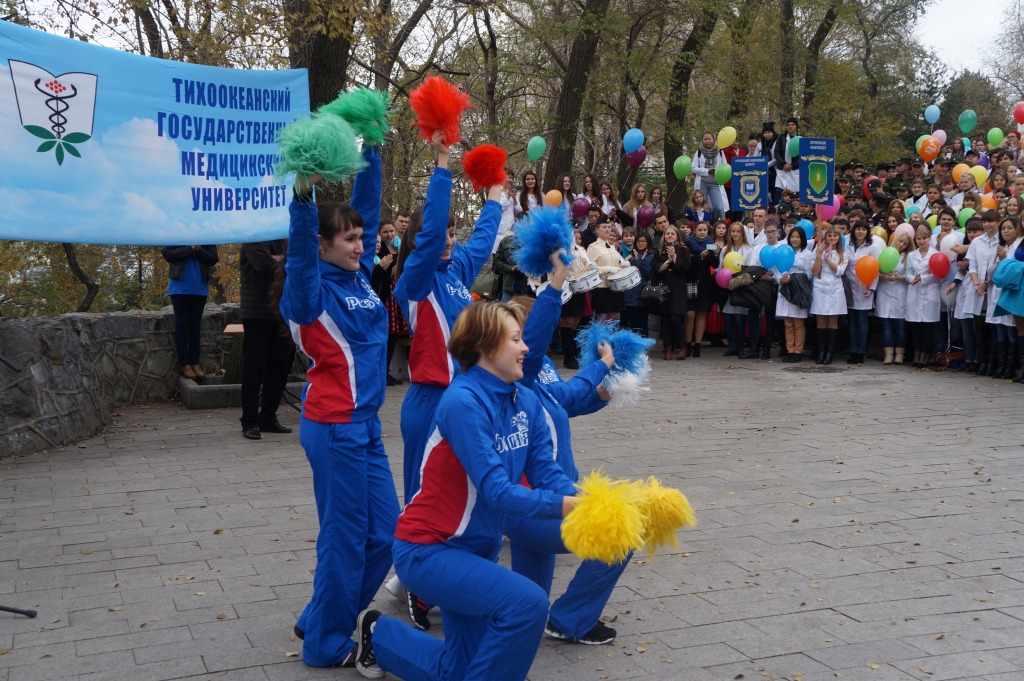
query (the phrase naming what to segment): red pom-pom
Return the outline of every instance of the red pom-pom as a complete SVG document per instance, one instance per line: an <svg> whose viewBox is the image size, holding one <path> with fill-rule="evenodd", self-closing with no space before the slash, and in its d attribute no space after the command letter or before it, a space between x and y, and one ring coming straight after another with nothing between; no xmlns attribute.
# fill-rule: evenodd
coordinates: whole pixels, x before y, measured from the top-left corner
<svg viewBox="0 0 1024 681"><path fill-rule="evenodd" d="M446 144L451 145L461 142L460 129L462 112L470 106L469 95L439 76L433 76L428 78L417 88L410 93L409 98L410 105L417 115L416 125L420 130L419 137L430 142L434 131L440 131Z"/></svg>
<svg viewBox="0 0 1024 681"><path fill-rule="evenodd" d="M505 167L507 156L506 150L496 146L482 143L463 156L463 169L467 177L472 181L475 191L504 183L507 178Z"/></svg>

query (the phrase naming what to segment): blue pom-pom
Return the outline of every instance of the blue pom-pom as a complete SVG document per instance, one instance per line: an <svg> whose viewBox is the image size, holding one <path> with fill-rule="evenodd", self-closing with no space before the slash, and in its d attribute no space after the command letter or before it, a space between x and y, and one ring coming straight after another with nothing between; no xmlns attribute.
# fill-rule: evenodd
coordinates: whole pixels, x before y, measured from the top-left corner
<svg viewBox="0 0 1024 681"><path fill-rule="evenodd" d="M592 323L577 333L577 341L580 348L580 362L581 368L599 360L597 348L601 342L609 342L615 355L615 361L609 373L615 375L628 373L637 374L642 373L647 366L646 350L655 344L654 339L643 338L633 331L618 329L618 322L597 322Z"/></svg>
<svg viewBox="0 0 1024 681"><path fill-rule="evenodd" d="M524 220L514 227L515 249L513 255L515 261L521 271L529 276L539 277L554 270L550 260L550 255L558 249L563 249L570 254L574 244L573 230L563 209L544 206L532 209ZM565 263L567 255L561 258Z"/></svg>

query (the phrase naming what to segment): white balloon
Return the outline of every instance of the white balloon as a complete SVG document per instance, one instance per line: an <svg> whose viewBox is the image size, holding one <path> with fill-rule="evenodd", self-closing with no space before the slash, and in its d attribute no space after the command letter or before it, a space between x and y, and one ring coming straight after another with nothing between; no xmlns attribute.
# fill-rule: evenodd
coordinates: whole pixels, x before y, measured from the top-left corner
<svg viewBox="0 0 1024 681"><path fill-rule="evenodd" d="M953 251L953 247L961 245L964 239L964 235L955 230L944 237L939 246L939 250L950 259L952 264L957 258L957 254Z"/></svg>

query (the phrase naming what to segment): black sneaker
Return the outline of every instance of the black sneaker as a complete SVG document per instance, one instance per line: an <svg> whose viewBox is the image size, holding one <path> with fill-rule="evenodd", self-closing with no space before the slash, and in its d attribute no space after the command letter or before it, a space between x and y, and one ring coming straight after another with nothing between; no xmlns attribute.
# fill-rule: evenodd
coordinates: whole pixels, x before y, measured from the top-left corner
<svg viewBox="0 0 1024 681"><path fill-rule="evenodd" d="M372 638L375 625L380 616L379 610L364 610L358 617L356 630L358 635L354 666L363 677L371 679L380 679L385 677L385 672L377 664L372 645Z"/></svg>
<svg viewBox="0 0 1024 681"><path fill-rule="evenodd" d="M588 645L598 645L612 643L615 639L617 634L616 630L606 625L603 622L599 621L588 633L576 640L576 642Z"/></svg>
<svg viewBox="0 0 1024 681"><path fill-rule="evenodd" d="M304 631L298 627L297 623L293 628L293 631L296 637L300 640L304 640Z"/></svg>
<svg viewBox="0 0 1024 681"><path fill-rule="evenodd" d="M407 590L407 603L409 615L412 622L415 627L421 630L426 631L430 629L431 624L428 618L428 609L424 601L411 592Z"/></svg>
<svg viewBox="0 0 1024 681"><path fill-rule="evenodd" d="M545 634L553 638L561 640L569 640L570 637L564 634L553 625L549 618L545 627Z"/></svg>

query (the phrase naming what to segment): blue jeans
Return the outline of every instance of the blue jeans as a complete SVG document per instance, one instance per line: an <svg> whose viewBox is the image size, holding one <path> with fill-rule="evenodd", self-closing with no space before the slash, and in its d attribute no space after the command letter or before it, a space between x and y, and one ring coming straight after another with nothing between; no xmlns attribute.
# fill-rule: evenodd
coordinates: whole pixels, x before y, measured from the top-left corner
<svg viewBox="0 0 1024 681"><path fill-rule="evenodd" d="M707 186L702 183L701 190L705 195L708 204L711 208L714 219L721 218L728 207L723 204L725 199L719 186L715 185Z"/></svg>
<svg viewBox="0 0 1024 681"><path fill-rule="evenodd" d="M760 311L752 308L745 314L724 314L727 338L730 349L742 350L745 339L745 332L749 337L750 348L756 348L760 338Z"/></svg>
<svg viewBox="0 0 1024 681"><path fill-rule="evenodd" d="M207 297L198 295L176 294L170 296L175 316L175 325L174 334L176 349L180 366L200 365L201 337L201 325Z"/></svg>
<svg viewBox="0 0 1024 681"><path fill-rule="evenodd" d="M899 318L880 318L883 337L883 347L893 347L906 348L906 324L905 319Z"/></svg>
<svg viewBox="0 0 1024 681"><path fill-rule="evenodd" d="M868 319L870 310L864 310L848 309L848 316L850 352L859 354L866 353L868 340L869 328Z"/></svg>

